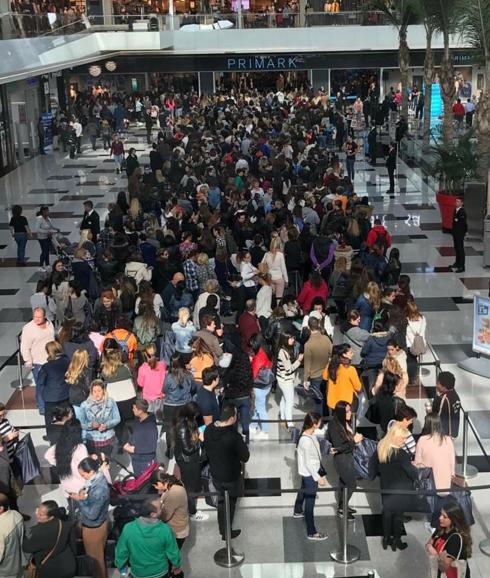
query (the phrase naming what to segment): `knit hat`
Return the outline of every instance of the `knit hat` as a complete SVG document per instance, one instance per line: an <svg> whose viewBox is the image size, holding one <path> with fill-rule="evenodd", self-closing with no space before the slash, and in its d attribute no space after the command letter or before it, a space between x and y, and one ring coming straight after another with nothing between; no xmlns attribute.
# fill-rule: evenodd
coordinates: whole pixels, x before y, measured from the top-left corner
<svg viewBox="0 0 490 578"><path fill-rule="evenodd" d="M446 371L442 371L439 375L437 379L438 383L441 384L444 388L449 390L454 389L455 385L455 377L453 373Z"/></svg>

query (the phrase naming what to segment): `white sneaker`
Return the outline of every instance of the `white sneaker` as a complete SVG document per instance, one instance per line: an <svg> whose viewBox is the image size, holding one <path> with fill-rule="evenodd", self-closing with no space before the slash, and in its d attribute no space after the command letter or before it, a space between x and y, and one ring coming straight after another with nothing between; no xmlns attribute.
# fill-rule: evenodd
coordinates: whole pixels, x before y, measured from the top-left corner
<svg viewBox="0 0 490 578"><path fill-rule="evenodd" d="M269 440L269 433L268 433L261 431L258 433L257 433L254 439L258 441L262 440L264 441Z"/></svg>
<svg viewBox="0 0 490 578"><path fill-rule="evenodd" d="M45 273L46 273L46 268L44 267L40 267L38 270L38 272Z"/></svg>
<svg viewBox="0 0 490 578"><path fill-rule="evenodd" d="M206 513L199 510L194 513L196 514L190 516L190 519L196 521L205 521L209 519L209 514Z"/></svg>

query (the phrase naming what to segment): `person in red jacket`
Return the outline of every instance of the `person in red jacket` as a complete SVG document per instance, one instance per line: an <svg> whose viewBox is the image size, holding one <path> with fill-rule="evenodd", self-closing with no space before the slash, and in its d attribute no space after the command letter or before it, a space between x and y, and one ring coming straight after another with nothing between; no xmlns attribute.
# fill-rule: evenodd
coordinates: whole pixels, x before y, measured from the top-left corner
<svg viewBox="0 0 490 578"><path fill-rule="evenodd" d="M318 271L313 271L308 280L303 286L297 298L298 303L304 313L309 313L311 309L311 305L314 298L321 297L326 304L328 300L329 291L327 283L323 279L321 275Z"/></svg>
<svg viewBox="0 0 490 578"><path fill-rule="evenodd" d="M391 237L387 230L382 224L380 219L375 219L373 228L369 232L367 238L366 243L369 248L376 244L383 248L383 254L386 254L387 249L391 247L392 243Z"/></svg>
<svg viewBox="0 0 490 578"><path fill-rule="evenodd" d="M253 299L248 299L245 304L245 310L239 318L238 323L238 328L241 339L241 346L243 351L250 355L252 353L249 346L249 340L253 335L262 333L256 315L256 301Z"/></svg>
<svg viewBox="0 0 490 578"><path fill-rule="evenodd" d="M462 105L461 100L459 97L456 102L453 106L452 109L453 114L455 121L456 119L458 129L460 129L463 125L463 123L465 115L465 108L463 104Z"/></svg>

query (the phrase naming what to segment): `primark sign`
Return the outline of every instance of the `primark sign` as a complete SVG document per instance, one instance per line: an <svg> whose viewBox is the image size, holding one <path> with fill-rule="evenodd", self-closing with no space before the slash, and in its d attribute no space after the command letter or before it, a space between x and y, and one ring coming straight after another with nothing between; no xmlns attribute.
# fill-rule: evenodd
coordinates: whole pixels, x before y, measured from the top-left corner
<svg viewBox="0 0 490 578"><path fill-rule="evenodd" d="M299 56L251 56L249 57L230 57L226 59L226 70L233 71L270 71L293 70L297 70L304 69L304 58Z"/></svg>

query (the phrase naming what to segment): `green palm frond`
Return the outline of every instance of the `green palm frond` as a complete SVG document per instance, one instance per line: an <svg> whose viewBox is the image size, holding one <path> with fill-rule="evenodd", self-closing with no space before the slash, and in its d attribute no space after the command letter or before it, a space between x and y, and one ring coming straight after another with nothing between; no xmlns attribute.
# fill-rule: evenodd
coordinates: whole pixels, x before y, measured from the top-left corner
<svg viewBox="0 0 490 578"><path fill-rule="evenodd" d="M464 39L469 45L477 50L484 61L488 62L490 55L490 0L471 0L464 2L460 2L458 6L458 29Z"/></svg>

